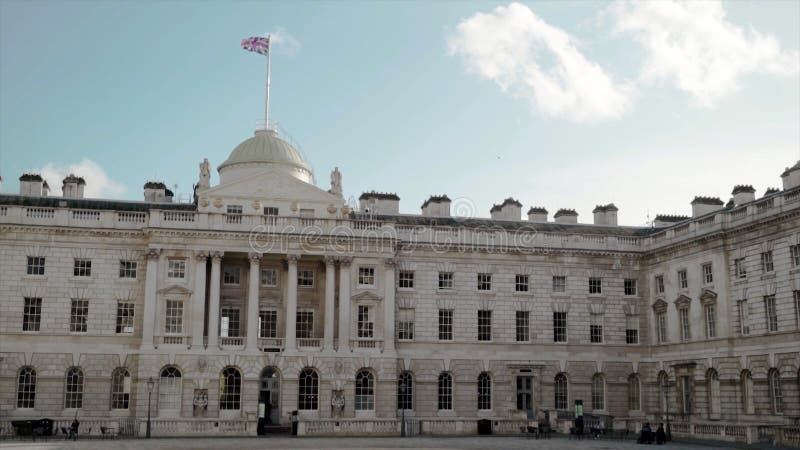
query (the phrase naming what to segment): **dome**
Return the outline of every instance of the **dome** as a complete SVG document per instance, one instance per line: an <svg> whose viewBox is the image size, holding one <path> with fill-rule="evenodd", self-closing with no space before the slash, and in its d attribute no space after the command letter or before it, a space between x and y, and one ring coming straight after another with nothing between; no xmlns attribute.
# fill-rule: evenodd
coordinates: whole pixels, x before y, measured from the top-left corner
<svg viewBox="0 0 800 450"><path fill-rule="evenodd" d="M289 166L311 172L310 166L305 160L297 149L285 141L277 137L277 133L272 130L257 130L253 136L239 144L231 153L227 160L222 163L218 168L220 172L227 167L239 164L261 163L283 165Z"/></svg>

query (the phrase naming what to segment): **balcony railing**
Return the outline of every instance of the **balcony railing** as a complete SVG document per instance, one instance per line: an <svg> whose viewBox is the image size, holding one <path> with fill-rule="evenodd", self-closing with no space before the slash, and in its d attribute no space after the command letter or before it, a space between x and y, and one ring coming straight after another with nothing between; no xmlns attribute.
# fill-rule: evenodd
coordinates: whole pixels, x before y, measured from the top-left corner
<svg viewBox="0 0 800 450"><path fill-rule="evenodd" d="M383 341L376 339L369 339L361 338L359 339L351 339L350 344L351 348L356 349L376 349L382 351L383 349Z"/></svg>
<svg viewBox="0 0 800 450"><path fill-rule="evenodd" d="M221 348L240 348L244 347L245 339L244 337L229 337L219 336L219 344Z"/></svg>
<svg viewBox="0 0 800 450"><path fill-rule="evenodd" d="M154 347L158 347L160 345L182 345L191 346L191 336L177 335L164 335L162 336L154 336Z"/></svg>
<svg viewBox="0 0 800 450"><path fill-rule="evenodd" d="M268 352L283 351L283 339L279 338L258 338L258 347L261 351Z"/></svg>
<svg viewBox="0 0 800 450"><path fill-rule="evenodd" d="M298 348L321 348L321 343L322 339L318 338L297 338L297 344Z"/></svg>

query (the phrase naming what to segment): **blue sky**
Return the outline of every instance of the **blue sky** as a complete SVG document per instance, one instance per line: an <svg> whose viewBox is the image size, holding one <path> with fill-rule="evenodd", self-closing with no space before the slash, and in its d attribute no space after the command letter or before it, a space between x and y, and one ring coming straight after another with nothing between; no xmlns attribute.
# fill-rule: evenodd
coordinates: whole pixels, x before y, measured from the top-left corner
<svg viewBox="0 0 800 450"><path fill-rule="evenodd" d="M665 3L539 2L516 4L489 2L57 2L0 0L0 169L4 192L15 192L22 171L41 171L53 177L71 168L82 173L95 196L141 200L144 181L159 179L187 194L197 178L197 163L207 156L215 168L239 142L249 137L263 114L265 58L238 48L243 37L277 31L286 39L273 51L271 115L298 141L317 173L318 185L327 189L329 170L340 166L347 197L372 189L399 193L402 212L415 213L429 194L446 194L459 201L463 213L487 217L492 204L512 195L527 206L578 209L580 222L590 222L593 206L613 201L620 209L620 224L639 225L657 213L689 214L693 195L721 196L726 201L734 184L753 184L760 196L766 187L779 186L782 169L800 159L800 1L669 4Z"/></svg>

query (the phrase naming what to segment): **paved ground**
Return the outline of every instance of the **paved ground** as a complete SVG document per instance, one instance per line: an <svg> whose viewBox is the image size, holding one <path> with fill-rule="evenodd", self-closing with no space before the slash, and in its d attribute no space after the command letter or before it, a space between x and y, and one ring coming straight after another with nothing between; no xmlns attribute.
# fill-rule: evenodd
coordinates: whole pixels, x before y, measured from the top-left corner
<svg viewBox="0 0 800 450"><path fill-rule="evenodd" d="M166 450L230 450L267 449L271 450L294 449L363 449L382 450L411 448L422 450L442 449L447 450L484 450L488 449L509 450L574 450L578 449L617 450L633 449L644 450L693 450L708 449L712 447L682 443L676 443L660 446L641 446L632 441L590 440L575 441L562 438L547 440L529 440L519 437L413 437L409 438L357 437L318 438L304 437L298 438L284 437L242 438L144 439L118 440L85 440L76 442L58 441L41 442L19 441L10 441L0 442L0 450L55 450L59 449L80 450L136 450L143 449Z"/></svg>

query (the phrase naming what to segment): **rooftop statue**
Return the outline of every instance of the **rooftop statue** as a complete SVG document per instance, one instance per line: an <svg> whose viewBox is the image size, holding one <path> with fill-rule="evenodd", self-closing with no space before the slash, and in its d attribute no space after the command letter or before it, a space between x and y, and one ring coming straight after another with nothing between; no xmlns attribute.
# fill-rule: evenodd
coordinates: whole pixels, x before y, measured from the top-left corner
<svg viewBox="0 0 800 450"><path fill-rule="evenodd" d="M204 158L203 162L201 162L199 166L200 170L199 177L198 188L210 188L210 165L208 159Z"/></svg>

